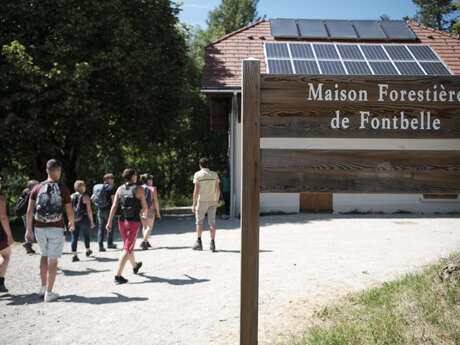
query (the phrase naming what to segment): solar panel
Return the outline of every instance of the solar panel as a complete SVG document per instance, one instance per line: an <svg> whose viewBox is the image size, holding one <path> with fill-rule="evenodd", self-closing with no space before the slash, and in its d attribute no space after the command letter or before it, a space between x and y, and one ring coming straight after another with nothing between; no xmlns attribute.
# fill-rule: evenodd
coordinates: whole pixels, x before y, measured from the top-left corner
<svg viewBox="0 0 460 345"><path fill-rule="evenodd" d="M449 70L440 62L420 62L421 65L428 75L449 75L451 74Z"/></svg>
<svg viewBox="0 0 460 345"><path fill-rule="evenodd" d="M292 38L296 38L298 37L298 33L296 21L292 19L271 19L270 22L271 32L272 36L277 37Z"/></svg>
<svg viewBox="0 0 460 345"><path fill-rule="evenodd" d="M269 59L268 61L269 73L272 74L293 74L293 72L290 60L275 60Z"/></svg>
<svg viewBox="0 0 460 345"><path fill-rule="evenodd" d="M320 66L322 73L322 74L331 75L346 75L345 69L340 61L336 61L327 60L323 61L319 61Z"/></svg>
<svg viewBox="0 0 460 345"><path fill-rule="evenodd" d="M353 75L371 75L372 73L368 66L366 62L362 61L344 61L345 67L347 68L348 74Z"/></svg>
<svg viewBox="0 0 460 345"><path fill-rule="evenodd" d="M308 44L290 44L291 53L293 58L310 59L314 59L314 56L313 51L310 45Z"/></svg>
<svg viewBox="0 0 460 345"><path fill-rule="evenodd" d="M417 60L427 61L437 61L439 60L437 56L429 46L413 46L407 45L408 49L410 50Z"/></svg>
<svg viewBox="0 0 460 345"><path fill-rule="evenodd" d="M324 25L322 20L306 20L302 19L297 21L300 34L300 37L305 38L329 38L329 36Z"/></svg>
<svg viewBox="0 0 460 345"><path fill-rule="evenodd" d="M268 59L269 58L290 58L288 50L287 44L279 43L266 43L265 45Z"/></svg>
<svg viewBox="0 0 460 345"><path fill-rule="evenodd" d="M405 21L399 20L391 20L389 21L381 21L380 24L385 32L389 39L409 39L413 40L417 38L411 30Z"/></svg>
<svg viewBox="0 0 460 345"><path fill-rule="evenodd" d="M345 59L352 60L364 60L364 57L361 52L358 46L356 45L342 45L337 44L337 47L342 58L342 59L347 60Z"/></svg>
<svg viewBox="0 0 460 345"><path fill-rule="evenodd" d="M398 75L398 73L391 62L369 62L370 65L373 70L375 75Z"/></svg>
<svg viewBox="0 0 460 345"><path fill-rule="evenodd" d="M401 74L402 75L424 75L424 73L422 70L416 62L395 62L396 67L397 67Z"/></svg>
<svg viewBox="0 0 460 345"><path fill-rule="evenodd" d="M330 44L314 44L313 46L316 53L317 58L320 59L339 59L339 57L336 50L334 45Z"/></svg>
<svg viewBox="0 0 460 345"><path fill-rule="evenodd" d="M386 47L385 45L385 49L392 60L414 60L412 56L405 46L391 46L387 45Z"/></svg>
<svg viewBox="0 0 460 345"><path fill-rule="evenodd" d="M382 47L383 46L375 45L361 45L361 48L363 52L368 60L389 60L389 59Z"/></svg>
<svg viewBox="0 0 460 345"><path fill-rule="evenodd" d="M351 23L351 22L343 20L326 20L325 23L328 30L331 38L344 38L348 39L357 38L356 32L355 31Z"/></svg>
<svg viewBox="0 0 460 345"><path fill-rule="evenodd" d="M306 60L294 60L294 65L296 72L296 74L320 74L320 72L317 64L316 61Z"/></svg>
<svg viewBox="0 0 460 345"><path fill-rule="evenodd" d="M361 39L383 39L387 38L387 37L381 28L378 22L377 21L363 20L358 20L356 21L352 21L352 23Z"/></svg>

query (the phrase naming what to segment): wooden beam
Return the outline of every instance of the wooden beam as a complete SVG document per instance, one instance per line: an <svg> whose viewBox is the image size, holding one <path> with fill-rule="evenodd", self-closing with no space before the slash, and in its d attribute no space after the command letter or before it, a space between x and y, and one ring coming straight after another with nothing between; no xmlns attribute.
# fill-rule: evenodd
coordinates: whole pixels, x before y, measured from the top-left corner
<svg viewBox="0 0 460 345"><path fill-rule="evenodd" d="M262 168L261 187L261 192L307 192L364 193L460 193L460 151L361 151L349 150L345 151L313 150L287 150L263 149L261 153L261 164Z"/></svg>
<svg viewBox="0 0 460 345"><path fill-rule="evenodd" d="M258 341L258 295L259 273L259 244L260 178L260 61L253 59L243 60L242 71L243 78L242 83L242 188L241 211L241 229L242 233L241 244L241 284L240 345L256 345Z"/></svg>

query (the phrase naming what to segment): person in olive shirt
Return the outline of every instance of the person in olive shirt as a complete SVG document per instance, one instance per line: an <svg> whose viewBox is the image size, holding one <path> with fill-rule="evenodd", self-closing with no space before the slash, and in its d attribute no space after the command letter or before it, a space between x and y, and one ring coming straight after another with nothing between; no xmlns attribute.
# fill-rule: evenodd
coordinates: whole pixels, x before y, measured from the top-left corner
<svg viewBox="0 0 460 345"><path fill-rule="evenodd" d="M195 250L202 250L202 246L201 237L203 229L204 218L208 213L208 222L211 232L211 237L210 250L215 253L216 249L215 245L216 225L216 211L220 195L220 191L219 178L216 172L209 170L207 158L201 158L199 162L200 170L194 174L193 182L195 186L194 187L192 211L195 215L196 221L197 240L192 249Z"/></svg>

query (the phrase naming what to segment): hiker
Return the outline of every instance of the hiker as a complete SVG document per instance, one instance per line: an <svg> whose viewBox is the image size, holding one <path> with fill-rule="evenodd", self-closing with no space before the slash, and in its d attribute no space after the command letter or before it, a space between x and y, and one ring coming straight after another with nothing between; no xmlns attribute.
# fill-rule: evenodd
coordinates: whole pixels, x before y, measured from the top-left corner
<svg viewBox="0 0 460 345"><path fill-rule="evenodd" d="M208 215L208 223L210 227L211 236L210 249L212 252L216 252L215 240L216 232L216 211L220 195L219 177L216 172L209 170L207 158L201 158L199 161L200 170L194 174L193 182L194 186L192 212L195 213L197 238L196 242L192 248L194 250L202 250L202 244L201 235L202 235L204 219L206 214Z"/></svg>
<svg viewBox="0 0 460 345"><path fill-rule="evenodd" d="M93 188L93 193L91 199L97 209L97 223L98 231L97 238L100 252L105 252L106 250L103 245L105 232L106 231L105 227L113 201L115 192L114 181L114 177L112 173L108 173L103 176L104 183L95 185ZM114 249L118 248L113 242L113 232L108 232L107 237L107 248Z"/></svg>
<svg viewBox="0 0 460 345"><path fill-rule="evenodd" d="M124 169L123 176L126 183L121 186L117 189L107 222L106 228L110 233L112 230L112 224L114 217L119 205L121 205L121 215L119 216L118 227L124 243L122 252L119 261L116 275L114 280L116 284L123 284L129 282L122 275L127 259L129 260L133 268L134 274L137 274L143 262L135 262L134 249L136 239L140 226L140 218L147 219L148 208L143 187L137 185L137 174L135 170L131 168Z"/></svg>
<svg viewBox="0 0 460 345"><path fill-rule="evenodd" d="M24 225L25 231L25 236L24 234L25 241L23 245L25 249L27 254L35 254L35 250L32 247L33 242L29 241L27 238L27 225L26 214L28 206L30 193L32 190L39 182L35 180L29 180L26 189L24 189L15 206L15 214L22 219Z"/></svg>
<svg viewBox="0 0 460 345"><path fill-rule="evenodd" d="M27 212L27 237L30 242L34 239L33 226L35 227L35 235L40 248L41 256L40 268L41 282L41 287L39 291L39 295L44 297L45 302L51 302L57 300L59 295L53 291L56 276L58 260L61 256L64 243L65 242L64 231L65 226L63 214L65 210L69 223L68 228L70 232L74 231L74 216L72 208L70 193L68 188L58 182L61 176L61 163L54 159L50 159L46 164L47 180L36 185L31 192L29 200L29 204Z"/></svg>
<svg viewBox="0 0 460 345"><path fill-rule="evenodd" d="M222 181L222 194L225 205L224 204L225 210L225 215L228 217L230 214L230 180L228 172L229 171L225 169L223 172Z"/></svg>
<svg viewBox="0 0 460 345"><path fill-rule="evenodd" d="M153 175L149 174L144 174L140 176L140 181L144 189L147 203L148 207L147 218L145 219L141 219L142 227L143 240L140 246L143 250L147 250L151 245L148 240L151 233L153 229L155 220L155 216L161 220L161 217L159 209L159 205L157 193L157 187L153 187Z"/></svg>
<svg viewBox="0 0 460 345"><path fill-rule="evenodd" d="M92 250L90 248L90 229L95 228L90 199L86 192L86 186L84 180L77 180L74 184L75 193L71 194L72 208L74 213L75 225L75 229L71 235L71 247L73 255L72 262L80 261L77 254L77 245L80 232L82 232L86 250L86 256L88 257L92 254Z"/></svg>
<svg viewBox="0 0 460 345"><path fill-rule="evenodd" d="M11 250L11 246L14 242L7 214L6 200L4 196L0 193L0 261L1 259L0 268L0 292L5 293L9 292L5 285L5 274L10 260ZM0 175L0 192L3 184L3 179Z"/></svg>

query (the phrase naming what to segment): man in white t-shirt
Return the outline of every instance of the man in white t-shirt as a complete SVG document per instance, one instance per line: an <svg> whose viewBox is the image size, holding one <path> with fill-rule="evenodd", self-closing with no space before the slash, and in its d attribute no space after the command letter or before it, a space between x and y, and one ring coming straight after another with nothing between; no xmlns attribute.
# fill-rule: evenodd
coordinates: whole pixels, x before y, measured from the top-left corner
<svg viewBox="0 0 460 345"><path fill-rule="evenodd" d="M201 158L199 163L200 170L194 174L193 182L195 186L194 187L192 212L195 214L196 224L197 240L192 249L195 250L202 250L202 245L201 236L202 234L205 215L208 214L208 223L210 227L211 235L210 251L215 252L216 250L215 244L216 226L216 211L220 195L219 177L216 172L209 170L207 158Z"/></svg>

